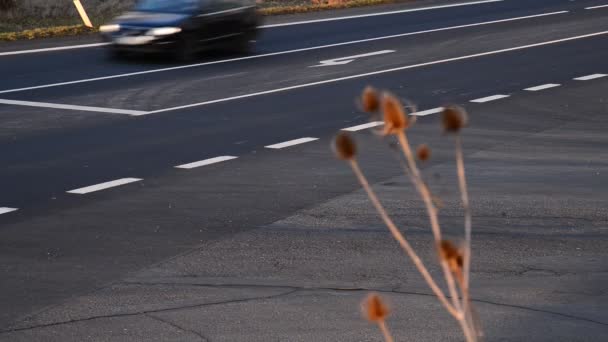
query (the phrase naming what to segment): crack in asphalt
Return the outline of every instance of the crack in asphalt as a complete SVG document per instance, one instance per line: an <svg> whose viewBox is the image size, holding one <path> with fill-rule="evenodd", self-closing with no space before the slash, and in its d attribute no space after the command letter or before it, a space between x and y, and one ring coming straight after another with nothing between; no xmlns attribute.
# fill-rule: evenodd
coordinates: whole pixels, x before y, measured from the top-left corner
<svg viewBox="0 0 608 342"><path fill-rule="evenodd" d="M197 331L184 328L171 321L163 319L150 313L144 313L143 315L154 320L159 321L172 327L184 332L190 333L200 338L202 342L203 341L206 342L210 342L210 340Z"/></svg>
<svg viewBox="0 0 608 342"><path fill-rule="evenodd" d="M130 312L107 315L102 315L66 321L43 324L26 327L1 330L0 334L4 334L31 330L48 327L58 326L101 319L138 316L142 315L154 319L161 321L178 329L195 334L204 341L209 342L208 338L197 332L182 327L153 315L155 313L170 312L216 305L222 305L236 303L244 303L252 301L271 299L288 296L295 293L308 291L355 292L367 292L371 291L383 293L389 293L401 295L412 295L428 297L435 297L434 294L421 292L403 291L398 290L398 286L391 289L377 289L361 287L302 287L287 285L242 284L220 284L190 283L152 282L122 282L121 285L154 286L185 286L219 288L262 288L287 289L287 291L273 295L195 304L136 312ZM522 310L552 315L568 319L576 320L608 327L608 323L574 315L559 312L513 304L501 303L488 300L471 298L472 302Z"/></svg>

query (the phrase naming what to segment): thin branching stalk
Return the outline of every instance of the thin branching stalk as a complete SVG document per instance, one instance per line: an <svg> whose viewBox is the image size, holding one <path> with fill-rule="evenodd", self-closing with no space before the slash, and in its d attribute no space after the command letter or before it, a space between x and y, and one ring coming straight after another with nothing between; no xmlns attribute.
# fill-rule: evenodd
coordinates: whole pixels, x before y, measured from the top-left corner
<svg viewBox="0 0 608 342"><path fill-rule="evenodd" d="M439 300L450 314L459 320L463 319L463 315L460 311L456 310L454 306L450 304L442 290L438 286L417 254L386 212L357 163L356 159L351 159L349 162L357 178L367 194L370 200L395 239L411 259L416 267Z"/></svg>
<svg viewBox="0 0 608 342"><path fill-rule="evenodd" d="M379 322L378 323L379 327L384 337L385 341L386 342L394 342L394 341L393 337L388 328L385 321L383 320Z"/></svg>

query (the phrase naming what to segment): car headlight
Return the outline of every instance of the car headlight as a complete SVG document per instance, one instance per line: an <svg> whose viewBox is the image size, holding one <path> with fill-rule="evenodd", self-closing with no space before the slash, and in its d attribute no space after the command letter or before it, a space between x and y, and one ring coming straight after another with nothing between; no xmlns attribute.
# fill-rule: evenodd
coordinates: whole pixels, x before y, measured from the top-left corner
<svg viewBox="0 0 608 342"><path fill-rule="evenodd" d="M170 35L178 33L182 31L181 28L177 27L162 27L160 28L155 28L148 30L147 35L156 36L163 36Z"/></svg>
<svg viewBox="0 0 608 342"><path fill-rule="evenodd" d="M99 31L103 33L107 33L116 32L120 30L120 25L116 24L111 24L107 25L103 25L99 27Z"/></svg>

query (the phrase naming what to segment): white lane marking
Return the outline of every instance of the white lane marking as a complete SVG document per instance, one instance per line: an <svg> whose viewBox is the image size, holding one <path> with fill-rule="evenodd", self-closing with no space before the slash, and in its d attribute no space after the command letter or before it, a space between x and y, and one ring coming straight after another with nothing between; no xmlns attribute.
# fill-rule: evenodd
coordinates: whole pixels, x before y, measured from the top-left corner
<svg viewBox="0 0 608 342"><path fill-rule="evenodd" d="M65 50L78 49L96 47L105 46L110 44L108 43L91 43L93 44L72 45L47 48L36 49L24 50L4 52L0 52L0 56L18 55L23 54L27 54L45 52L58 51Z"/></svg>
<svg viewBox="0 0 608 342"><path fill-rule="evenodd" d="M304 21L291 22L285 23L273 24L261 26L258 28L272 28L277 27L298 25L315 23L324 22L344 20L378 16L397 14L415 12L456 7L467 6L490 3L501 2L505 0L486 0L484 1L478 1L434 6L417 8L374 13L370 13L358 15L347 16L330 18L320 19L316 19Z"/></svg>
<svg viewBox="0 0 608 342"><path fill-rule="evenodd" d="M276 144L265 146L265 148L274 149L280 149L296 145L310 142L318 140L318 138L315 138L307 137L305 138L301 138L284 142Z"/></svg>
<svg viewBox="0 0 608 342"><path fill-rule="evenodd" d="M84 111L97 112L119 114L123 114L135 116L147 114L148 112L134 110L130 110L110 108L84 106L61 104L51 103L37 102L0 99L0 104L11 105L24 106L46 108L63 109L67 110Z"/></svg>
<svg viewBox="0 0 608 342"><path fill-rule="evenodd" d="M406 33L378 37L352 41L331 44L312 47L263 54L202 63L192 64L180 66L135 72L71 81L34 86L14 89L2 90L0 94L45 88L69 85L128 77L184 69L247 60L274 56L328 48L369 42L388 39L410 36L443 31L486 25L522 20L528 19L569 13L569 11L559 11L534 15L504 19L492 21L447 27Z"/></svg>
<svg viewBox="0 0 608 342"><path fill-rule="evenodd" d="M416 116L423 116L440 113L444 111L444 107L439 107L435 108L411 113L411 115Z"/></svg>
<svg viewBox="0 0 608 342"><path fill-rule="evenodd" d="M175 168L186 169L191 169L195 168L209 165L226 161L235 159L238 157L234 156L219 156L221 157L216 157L203 160L186 164L175 166Z"/></svg>
<svg viewBox="0 0 608 342"><path fill-rule="evenodd" d="M17 208L1 207L0 208L0 215L3 214L5 214L19 210Z"/></svg>
<svg viewBox="0 0 608 342"><path fill-rule="evenodd" d="M509 95L491 95L493 96L489 96L472 100L469 102L478 103L483 103L497 100L509 97Z"/></svg>
<svg viewBox="0 0 608 342"><path fill-rule="evenodd" d="M526 45L503 49L486 52L463 56L434 61L417 64L394 68L359 74L321 81L303 84L287 87L247 94L212 100L191 104L157 110L148 112L147 114L153 114L184 109L212 104L225 102L252 97L281 92L297 89L332 83L388 73L434 65L492 55L542 46L603 35L608 34L608 31L603 31L590 34L565 38L561 39Z"/></svg>
<svg viewBox="0 0 608 342"><path fill-rule="evenodd" d="M526 91L530 91L534 92L557 87L561 86L561 84L557 84L549 83L550 84L545 84L537 86L524 89Z"/></svg>
<svg viewBox="0 0 608 342"><path fill-rule="evenodd" d="M371 128L383 125L385 123L382 121L376 121L368 123L341 129L344 131L348 131L353 132Z"/></svg>
<svg viewBox="0 0 608 342"><path fill-rule="evenodd" d="M375 56L384 54L393 53L396 51L394 50L383 50L367 53L352 56L336 58L327 60L320 61L320 64L311 66L309 67L316 67L331 66L342 65L347 64L359 58Z"/></svg>
<svg viewBox="0 0 608 342"><path fill-rule="evenodd" d="M602 8L608 7L608 4L604 5L594 6L584 8L587 10L590 10Z"/></svg>
<svg viewBox="0 0 608 342"><path fill-rule="evenodd" d="M591 80L608 76L608 75L604 74L593 74L589 75L580 77L574 78L574 80L583 81Z"/></svg>
<svg viewBox="0 0 608 342"><path fill-rule="evenodd" d="M143 179L135 178L124 178L102 183L98 184L77 189L73 190L67 191L67 193L78 194L86 194L98 191L131 183L140 181Z"/></svg>

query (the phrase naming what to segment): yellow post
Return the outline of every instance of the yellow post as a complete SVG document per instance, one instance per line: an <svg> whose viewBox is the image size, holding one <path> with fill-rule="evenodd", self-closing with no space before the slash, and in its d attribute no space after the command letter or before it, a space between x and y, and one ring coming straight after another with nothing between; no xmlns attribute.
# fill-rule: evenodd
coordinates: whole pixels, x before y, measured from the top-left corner
<svg viewBox="0 0 608 342"><path fill-rule="evenodd" d="M85 10L80 1L81 0L73 0L74 3L82 19L85 26L92 28L93 26Z"/></svg>

